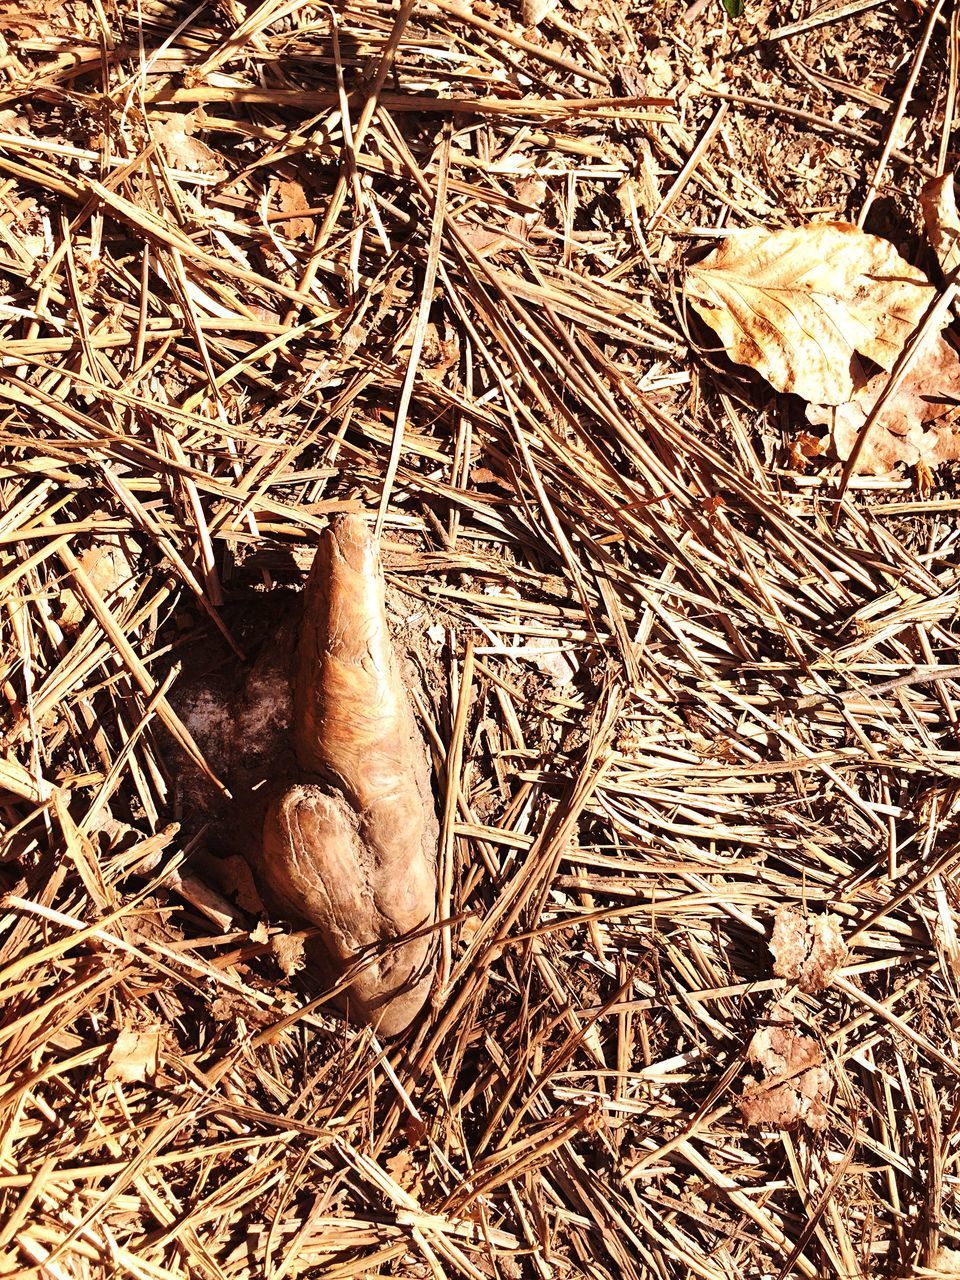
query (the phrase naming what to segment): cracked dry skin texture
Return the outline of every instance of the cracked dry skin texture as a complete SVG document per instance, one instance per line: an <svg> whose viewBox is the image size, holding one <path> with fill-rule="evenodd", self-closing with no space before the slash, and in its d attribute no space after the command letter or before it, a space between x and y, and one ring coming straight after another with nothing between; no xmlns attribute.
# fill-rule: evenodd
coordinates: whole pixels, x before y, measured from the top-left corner
<svg viewBox="0 0 960 1280"><path fill-rule="evenodd" d="M362 517L340 517L323 536L307 583L293 674L293 742L299 778L276 793L266 811L259 871L270 891L290 913L317 925L333 965L342 972L359 958L358 953L434 923L436 916L436 857L438 834L427 754L400 673L386 622L383 577L376 548ZM387 1036L402 1032L419 1012L429 993L436 958L432 936L377 950L349 989L350 1006Z"/></svg>

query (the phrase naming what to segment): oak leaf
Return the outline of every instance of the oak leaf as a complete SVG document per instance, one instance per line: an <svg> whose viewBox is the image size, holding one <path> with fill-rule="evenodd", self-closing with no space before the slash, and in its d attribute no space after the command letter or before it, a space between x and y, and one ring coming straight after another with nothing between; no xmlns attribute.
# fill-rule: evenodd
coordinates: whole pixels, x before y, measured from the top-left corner
<svg viewBox="0 0 960 1280"><path fill-rule="evenodd" d="M940 463L960 458L960 356L940 334L934 334L924 345L905 380L872 423L856 463L856 474L888 475L899 463L933 469ZM812 424L830 427L832 448L842 461L849 457L867 419L888 381L889 374L879 373L858 390L850 402L839 406L808 405L807 418Z"/></svg>
<svg viewBox="0 0 960 1280"><path fill-rule="evenodd" d="M887 241L845 223L831 222L773 231L759 226L733 235L689 272L685 287L686 300L719 337L732 360L756 368L777 390L795 393L809 401L827 405L845 404L867 379L858 355L889 371L937 293L922 271L908 263Z"/></svg>

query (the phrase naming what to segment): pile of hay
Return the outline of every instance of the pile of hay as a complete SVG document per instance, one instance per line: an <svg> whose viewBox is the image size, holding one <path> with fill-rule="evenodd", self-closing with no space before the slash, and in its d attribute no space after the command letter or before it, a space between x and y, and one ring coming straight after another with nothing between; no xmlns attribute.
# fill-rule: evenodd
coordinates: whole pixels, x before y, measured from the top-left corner
<svg viewBox="0 0 960 1280"><path fill-rule="evenodd" d="M721 226L855 214L863 175L878 176L878 214L905 225L895 202L943 160L957 78L957 21L872 11L828 25L784 11L609 4L580 0L516 12L494 3L186 4L38 3L0 19L0 608L4 744L0 764L0 1275L48 1277L463 1277L467 1280L950 1274L956 1217L958 754L956 503L950 487L914 495L907 476L837 492L838 468L797 433L798 414L692 343L674 301L687 249ZM392 1041L343 1020L300 959L298 929L261 908L240 857L213 847L182 779L199 754L201 698L268 650L331 516L353 510L381 521L394 643L408 662L432 759L440 834L440 967L428 1009L409 1035ZM904 42L930 60L922 129L894 134Z"/></svg>

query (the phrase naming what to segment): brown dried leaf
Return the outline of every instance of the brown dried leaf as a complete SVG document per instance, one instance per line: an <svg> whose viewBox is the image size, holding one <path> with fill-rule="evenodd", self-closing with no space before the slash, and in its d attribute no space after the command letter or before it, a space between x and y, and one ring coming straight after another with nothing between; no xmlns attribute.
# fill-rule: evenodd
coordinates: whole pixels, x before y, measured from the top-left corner
<svg viewBox="0 0 960 1280"><path fill-rule="evenodd" d="M216 867L220 889L244 911L251 915L257 916L263 912L264 905L249 866L244 858L236 853L217 860Z"/></svg>
<svg viewBox="0 0 960 1280"><path fill-rule="evenodd" d="M129 1083L145 1080L156 1075L159 1059L160 1025L148 1025L141 1028L127 1027L122 1029L110 1052L105 1073L106 1080Z"/></svg>
<svg viewBox="0 0 960 1280"><path fill-rule="evenodd" d="M960 458L960 356L940 334L935 334L924 346L904 382L871 426L855 467L856 474L888 475L900 464L934 469L941 463ZM888 374L877 374L859 389L850 403L835 407L828 405L808 405L807 416L811 424L830 426L832 446L840 460L848 459L870 412L887 384Z"/></svg>
<svg viewBox="0 0 960 1280"><path fill-rule="evenodd" d="M508 231L519 238L525 238L531 228L543 220L544 212L543 208L549 189L545 181L535 174L521 178L517 183L514 192L516 199L529 206L529 212L513 214L507 225Z"/></svg>
<svg viewBox="0 0 960 1280"><path fill-rule="evenodd" d="M30 131L28 123L20 113L14 109L7 109L0 110L0 130L8 132L28 133Z"/></svg>
<svg viewBox="0 0 960 1280"><path fill-rule="evenodd" d="M219 155L199 138L194 136L199 126L197 110L189 113L168 112L160 119L152 119L151 126L153 136L163 150L170 165L178 169L221 177L227 176Z"/></svg>
<svg viewBox="0 0 960 1280"><path fill-rule="evenodd" d="M455 329L442 330L432 321L427 324L421 355L421 364L427 376L434 380L439 380L460 360L460 347L459 338Z"/></svg>
<svg viewBox="0 0 960 1280"><path fill-rule="evenodd" d="M216 1022L227 1022L235 1017L235 1000L232 998L219 996L210 1002L209 1008L212 1016Z"/></svg>
<svg viewBox="0 0 960 1280"><path fill-rule="evenodd" d="M79 557L80 563L101 596L110 602L117 593L122 599L127 597L137 588L132 562L139 550L130 538L108 535L84 551ZM83 599L67 584L60 588L58 600L60 611L59 624L65 632L75 631L89 619L90 611Z"/></svg>
<svg viewBox="0 0 960 1280"><path fill-rule="evenodd" d="M471 474L473 482L478 485L494 485L506 492L513 492L513 487L510 482L501 475L487 467L480 465L472 467Z"/></svg>
<svg viewBox="0 0 960 1280"><path fill-rule="evenodd" d="M520 8L522 21L525 27L536 27L556 6L558 0L521 0Z"/></svg>
<svg viewBox="0 0 960 1280"><path fill-rule="evenodd" d="M314 222L312 217L290 215L302 215L311 207L304 188L300 181L274 178L271 182L270 199L279 207L279 211L285 216L279 227L289 238L311 236L313 232Z"/></svg>
<svg viewBox="0 0 960 1280"><path fill-rule="evenodd" d="M847 961L849 953L840 928L841 922L837 916L827 913L817 916L811 916L790 905L782 905L776 912L769 946L774 958L773 970L776 975L796 982L802 992L811 993L822 991L830 985L837 969Z"/></svg>
<svg viewBox="0 0 960 1280"><path fill-rule="evenodd" d="M960 263L960 221L955 198L954 173L929 180L920 191L920 205L929 241L936 254L944 275L949 275Z"/></svg>
<svg viewBox="0 0 960 1280"><path fill-rule="evenodd" d="M781 1022L771 1026L763 1027L754 1034L747 1049L748 1060L755 1065L761 1066L766 1074L787 1078L818 1065L822 1062L822 1053L816 1041L798 1031L789 1023Z"/></svg>
<svg viewBox="0 0 960 1280"><path fill-rule="evenodd" d="M271 948L280 970L285 976L290 977L304 968L305 964L304 941L302 934L293 934L277 933L271 939Z"/></svg>
<svg viewBox="0 0 960 1280"><path fill-rule="evenodd" d="M420 1180L420 1173L415 1158L410 1150L404 1149L386 1159L385 1163L388 1173L395 1182L408 1191L416 1188Z"/></svg>
<svg viewBox="0 0 960 1280"><path fill-rule="evenodd" d="M856 353L890 370L936 293L926 276L901 257L890 243L844 223L821 223L772 232L760 226L737 234L689 272L685 287L685 299L717 334L732 359L757 369L777 390L795 393L815 403L834 405L848 402L864 379Z"/></svg>
<svg viewBox="0 0 960 1280"><path fill-rule="evenodd" d="M815 1040L797 1031L790 1021L780 1021L755 1033L747 1049L747 1059L762 1070L762 1079L748 1077L738 1105L744 1122L749 1127L769 1126L790 1129L804 1123L813 1130L824 1129L827 1123L827 1104L832 1084L829 1072L822 1065L822 1052Z"/></svg>
<svg viewBox="0 0 960 1280"><path fill-rule="evenodd" d="M486 257L505 248L511 247L513 243L511 239L500 232L487 227L465 222L458 222L457 227L458 232L465 242L481 256Z"/></svg>
<svg viewBox="0 0 960 1280"><path fill-rule="evenodd" d="M788 1082L760 1082L749 1079L739 1101L740 1116L748 1127L770 1127L793 1129L803 1122L814 1131L824 1130L828 1123L826 1100L832 1087L829 1074L822 1066L808 1070L795 1080Z"/></svg>
<svg viewBox="0 0 960 1280"><path fill-rule="evenodd" d="M564 647L546 638L533 638L518 650L518 654L529 661L542 672L551 677L557 687L561 688L571 683L578 673L578 663L569 646Z"/></svg>

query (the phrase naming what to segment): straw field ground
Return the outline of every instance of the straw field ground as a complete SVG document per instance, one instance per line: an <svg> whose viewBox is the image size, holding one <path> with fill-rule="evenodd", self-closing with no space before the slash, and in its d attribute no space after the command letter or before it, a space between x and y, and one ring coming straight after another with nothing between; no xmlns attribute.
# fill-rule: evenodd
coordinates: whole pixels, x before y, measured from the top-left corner
<svg viewBox="0 0 960 1280"><path fill-rule="evenodd" d="M0 5L0 1153L0 1275L44 1278L410 1277L419 1280L773 1280L960 1275L958 937L960 671L957 464L846 468L798 400L729 358L682 293L689 271L731 231L844 220L882 238L946 289L919 213L922 187L955 167L960 19L948 0L860 0L827 8L793 0L348 0L136 0L28 0ZM242 811L199 801L199 774L264 761L272 704L236 692L293 624L313 552L333 518L363 512L380 532L391 634L429 751L438 826L436 975L424 1012L401 1037L344 1018L304 956L316 931L265 906L245 866Z"/></svg>

